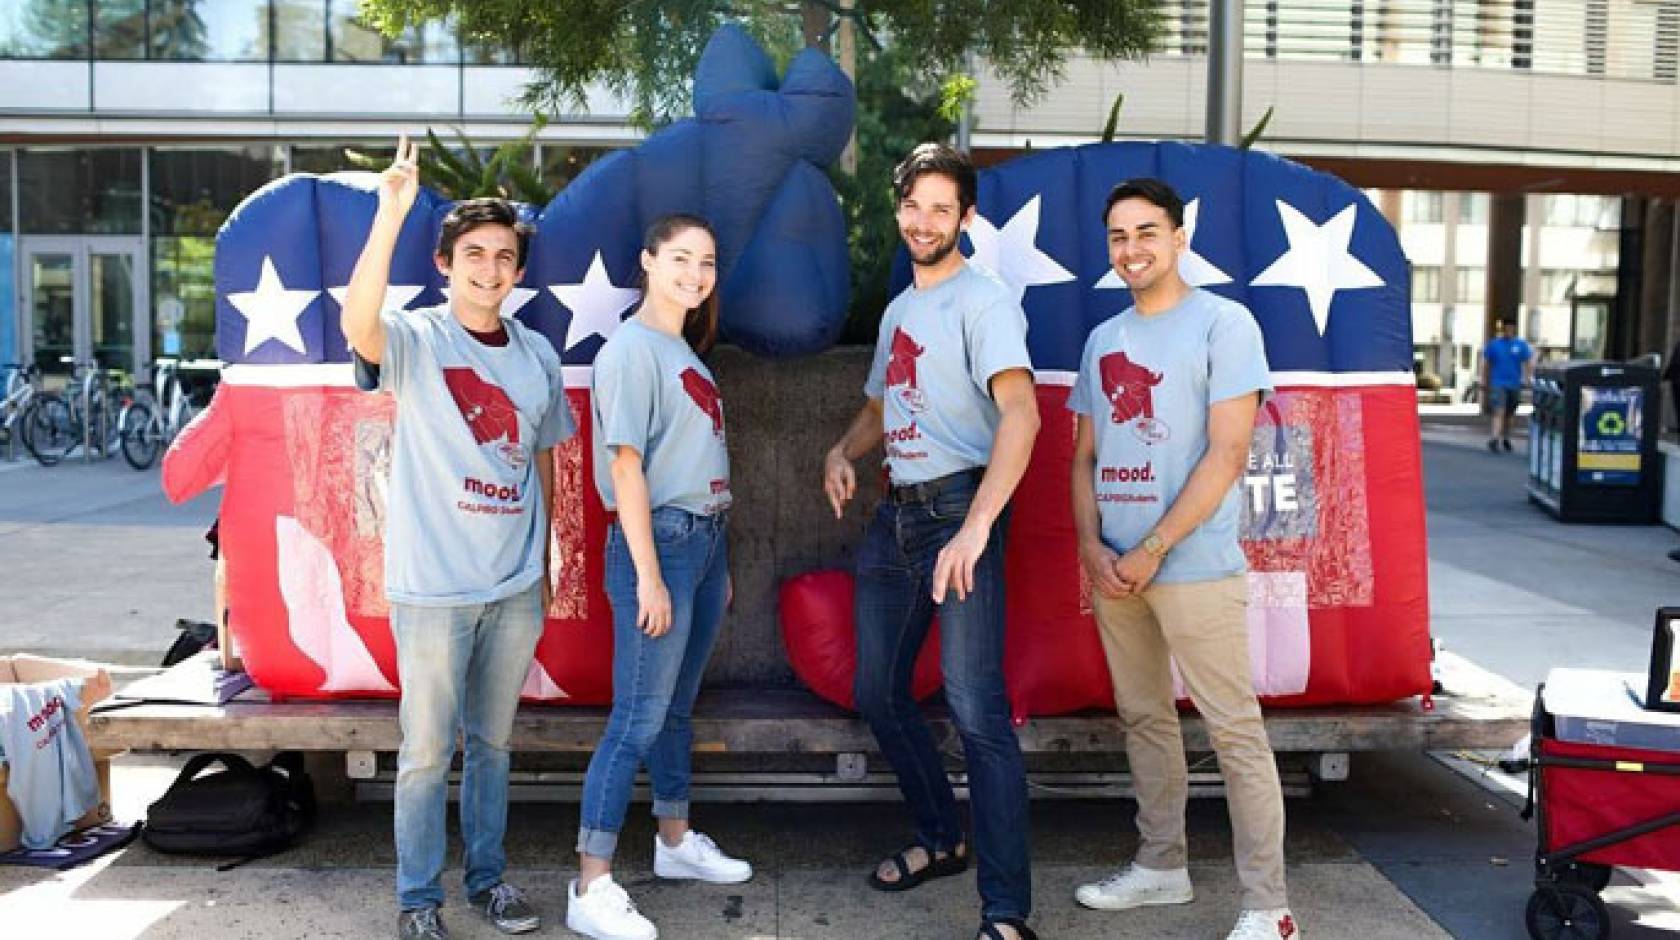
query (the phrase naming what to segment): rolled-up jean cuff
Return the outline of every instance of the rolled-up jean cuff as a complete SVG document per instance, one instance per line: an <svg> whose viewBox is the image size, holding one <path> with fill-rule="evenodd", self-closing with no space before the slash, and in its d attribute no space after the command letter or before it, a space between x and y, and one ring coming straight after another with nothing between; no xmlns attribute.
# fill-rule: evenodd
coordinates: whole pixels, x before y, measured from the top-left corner
<svg viewBox="0 0 1680 940"><path fill-rule="evenodd" d="M688 800L664 800L654 799L652 806L652 816L661 819L680 819L685 820L689 818L689 809L690 805Z"/></svg>
<svg viewBox="0 0 1680 940"><path fill-rule="evenodd" d="M610 859L614 856L619 836L617 832L584 828L580 828L576 847L579 853L599 858Z"/></svg>

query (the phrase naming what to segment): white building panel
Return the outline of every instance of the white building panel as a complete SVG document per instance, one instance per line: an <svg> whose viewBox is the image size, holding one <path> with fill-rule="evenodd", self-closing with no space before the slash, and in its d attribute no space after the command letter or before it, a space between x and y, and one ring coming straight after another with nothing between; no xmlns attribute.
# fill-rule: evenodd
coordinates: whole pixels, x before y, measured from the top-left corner
<svg viewBox="0 0 1680 940"><path fill-rule="evenodd" d="M274 68L274 109L277 114L323 114L416 116L436 120L448 120L460 116L460 69L450 66L382 66L307 64L277 64Z"/></svg>
<svg viewBox="0 0 1680 940"><path fill-rule="evenodd" d="M63 61L0 60L0 109L15 110L87 110L90 102L90 70L87 61Z"/></svg>
<svg viewBox="0 0 1680 940"><path fill-rule="evenodd" d="M101 62L94 64L95 110L135 113L194 114L262 114L268 111L269 67L264 63L168 62Z"/></svg>
<svg viewBox="0 0 1680 940"><path fill-rule="evenodd" d="M1368 141L1439 143L1448 139L1450 109L1447 101L1451 91L1451 73L1443 69L1413 65L1362 69L1361 96L1358 106L1359 129L1355 136Z"/></svg>

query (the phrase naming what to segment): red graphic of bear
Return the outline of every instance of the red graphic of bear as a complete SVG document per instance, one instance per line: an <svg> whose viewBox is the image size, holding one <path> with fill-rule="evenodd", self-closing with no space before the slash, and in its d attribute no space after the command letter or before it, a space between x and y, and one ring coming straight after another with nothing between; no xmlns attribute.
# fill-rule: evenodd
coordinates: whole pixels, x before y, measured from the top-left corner
<svg viewBox="0 0 1680 940"><path fill-rule="evenodd" d="M720 393L716 386L696 369L689 367L682 372L680 377L685 390L701 411L711 418L714 433L721 437L724 432L723 413Z"/></svg>
<svg viewBox="0 0 1680 940"><path fill-rule="evenodd" d="M1152 388L1161 382L1163 376L1131 361L1123 351L1103 356L1100 362L1100 373L1105 398L1111 403L1113 423L1122 424L1137 418L1153 419Z"/></svg>
<svg viewBox="0 0 1680 940"><path fill-rule="evenodd" d="M517 445L521 442L517 409L500 387L488 383L471 367L447 367L443 370L445 382L476 442L482 445L502 441L509 445Z"/></svg>
<svg viewBox="0 0 1680 940"><path fill-rule="evenodd" d="M895 328L885 374L885 385L890 386L906 385L913 390L918 388L916 360L925 352L925 348L915 342L913 338L901 328Z"/></svg>

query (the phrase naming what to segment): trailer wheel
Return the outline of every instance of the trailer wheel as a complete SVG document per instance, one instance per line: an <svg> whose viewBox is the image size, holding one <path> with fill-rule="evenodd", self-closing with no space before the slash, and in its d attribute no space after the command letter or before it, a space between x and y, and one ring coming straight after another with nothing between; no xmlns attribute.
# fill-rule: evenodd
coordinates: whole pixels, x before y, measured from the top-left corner
<svg viewBox="0 0 1680 940"><path fill-rule="evenodd" d="M1528 903L1525 917L1528 931L1533 940L1606 940L1610 935L1610 923L1606 906L1597 895L1576 884L1563 884L1555 887L1540 887L1532 894Z"/></svg>
<svg viewBox="0 0 1680 940"><path fill-rule="evenodd" d="M1567 862L1554 867L1555 878L1560 882L1581 886L1596 894L1602 892L1609 884L1613 871L1612 866L1585 862Z"/></svg>

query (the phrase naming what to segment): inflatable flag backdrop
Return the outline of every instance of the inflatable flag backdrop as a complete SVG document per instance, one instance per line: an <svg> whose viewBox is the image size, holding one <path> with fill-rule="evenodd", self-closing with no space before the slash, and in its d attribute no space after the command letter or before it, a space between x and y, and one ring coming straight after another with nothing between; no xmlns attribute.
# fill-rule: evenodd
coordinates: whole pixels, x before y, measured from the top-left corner
<svg viewBox="0 0 1680 940"><path fill-rule="evenodd" d="M1054 150L1024 157L981 171L976 218L968 231L966 251L1016 290L1025 308L1044 424L1018 497L1007 549L1008 683L1016 717L1112 706L1112 689L1090 611L1090 587L1080 575L1067 495L1074 421L1064 404L1089 330L1130 305L1129 293L1108 264L1102 206L1115 183L1140 175L1163 178L1185 198L1188 245L1179 267L1187 282L1246 304L1261 326L1277 392L1263 406L1242 481L1244 547L1250 563L1250 644L1257 690L1273 705L1390 701L1430 690L1425 530L1409 312L1409 267L1392 228L1360 192L1337 179L1262 152L1172 143L1120 143ZM791 650L848 641L852 623L827 573L789 581L783 588L784 633ZM807 675L813 689L850 689L849 676ZM1116 378L1135 395L1147 395L1148 370ZM792 661L808 673L814 657L796 652Z"/></svg>
<svg viewBox="0 0 1680 940"><path fill-rule="evenodd" d="M1160 175L1186 195L1191 250L1181 266L1191 282L1247 303L1263 329L1278 392L1264 407L1243 489L1251 591L1252 646L1258 689L1276 704L1383 701L1429 689L1423 508L1410 353L1407 266L1391 229L1360 194L1335 179L1264 154L1177 144L1121 144L1045 152L985 170L967 250L1016 288L1025 304L1045 426L1018 501L1009 548L1009 688L1018 716L1110 706L1110 693L1066 510L1073 423L1063 404L1086 333L1129 303L1106 263L1100 208L1109 186L1133 175ZM181 500L221 481L234 631L254 679L277 696L395 695L398 680L383 591L381 534L392 403L352 389L337 307L376 205L369 174L286 178L250 196L217 239L218 345L229 366L215 401L165 459L165 490ZM726 28L710 42L696 74L696 115L594 165L531 219L538 231L526 277L507 307L561 351L582 434L559 451L560 512L552 530L563 573L524 691L529 699L593 704L610 699L611 615L601 590L604 519L590 479L587 370L599 346L633 307L640 232L652 218L675 209L703 213L718 227L725 338L763 356L803 355L831 344L846 312L847 258L843 220L822 170L843 148L855 106L850 82L820 53L801 53L779 81L769 60L742 32ZM820 693L843 700L850 687L850 589L845 577L816 573L785 585L783 613L791 665ZM430 254L447 203L424 191L399 240L386 307L411 309L445 300ZM935 656L926 656L917 690L933 689Z"/></svg>
<svg viewBox="0 0 1680 940"><path fill-rule="evenodd" d="M387 397L356 392L338 319L342 298L376 208L374 174L285 177L245 199L219 233L215 263L219 354L229 365L211 407L181 438L164 461L164 489L176 501L223 482L222 533L226 541L233 630L253 679L276 696L394 695L398 680L383 585L382 520L394 407ZM563 574L524 690L528 698L586 703L610 700L611 614L601 586L605 518L595 494L589 459L588 366L606 338L635 307L642 232L654 218L672 211L696 212L711 220L718 234L724 338L763 356L815 353L831 344L847 314L849 274L844 219L824 171L846 145L856 102L851 82L830 59L813 50L798 54L780 79L765 52L737 28L715 34L697 67L694 117L661 130L637 147L599 159L541 211L526 210L537 230L526 274L503 308L550 339L567 367L568 395L582 433L558 451L559 514L552 531ZM423 190L405 225L393 261L386 309L430 306L447 299L431 257L447 202Z"/></svg>

